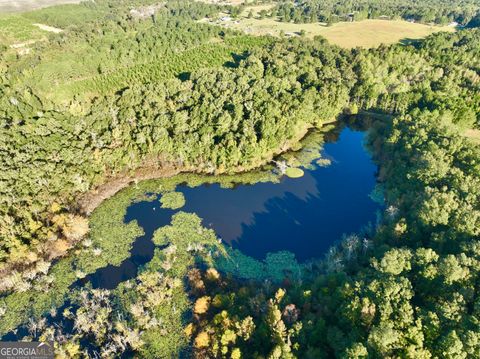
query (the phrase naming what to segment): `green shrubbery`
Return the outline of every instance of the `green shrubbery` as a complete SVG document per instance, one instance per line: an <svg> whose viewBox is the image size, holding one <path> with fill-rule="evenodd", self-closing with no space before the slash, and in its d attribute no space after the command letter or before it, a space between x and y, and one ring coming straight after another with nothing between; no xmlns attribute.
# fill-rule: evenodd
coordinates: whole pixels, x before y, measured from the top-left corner
<svg viewBox="0 0 480 359"><path fill-rule="evenodd" d="M177 209L183 207L185 204L185 199L183 193L179 192L168 192L163 194L160 200L161 204L161 207L164 208Z"/></svg>
<svg viewBox="0 0 480 359"><path fill-rule="evenodd" d="M145 357L169 357L190 347L196 356L265 357L476 357L480 349L478 299L480 267L479 148L461 136L464 128L479 126L480 98L479 84L480 32L475 30L433 35L417 45L382 47L372 50L341 50L321 40L251 38L191 21L217 11L217 7L183 2L168 2L154 18L132 19L126 10L146 2L124 1L112 12L97 12L97 6L109 9L111 2L80 4L85 13L63 33L35 45L31 54L23 57L2 56L0 102L1 177L0 182L0 256L4 294L0 300L0 333L5 333L27 320L38 318L69 300L79 322L59 351L75 358L85 337L112 356L110 349L131 350ZM232 250L224 251L213 232L202 227L194 214L179 213L170 225L159 230L153 239L160 246L137 279L123 283L113 293L86 290L82 293L71 293L71 283L108 264L121 264L141 230L136 223L122 223L127 205L147 192L164 194L169 206L180 207L182 199L172 192L181 180L193 185L219 181L230 187L238 176L215 177L186 175L134 185L101 204L88 221L77 213L77 196L114 177L129 175L142 166L155 169L168 162L178 168L216 174L250 170L268 162L278 153L294 147L309 128L318 127L355 108L395 115L373 122L368 144L378 164L387 210L374 238L350 236L328 252L324 261L301 267L288 252L271 255L261 263ZM284 157L294 167L318 155L318 138L304 150ZM41 321L44 339L64 335ZM50 22L56 9L48 9L33 15ZM273 179L271 174L246 174L247 181ZM69 23L72 13L65 12L56 25ZM51 260L64 255L72 247L70 255L51 265ZM62 102L52 93L63 88ZM75 322L75 316L66 312L64 318Z"/></svg>
<svg viewBox="0 0 480 359"><path fill-rule="evenodd" d="M0 256L18 260L26 256L28 243L43 242L49 235L49 223L52 215L46 210L55 199L65 211L75 196L105 181L108 177L132 171L146 163L158 168L165 160L181 169L195 168L206 173L222 173L253 169L269 161L277 153L295 145L308 127L320 127L324 121L330 121L337 116L348 101L348 80L340 78L343 70L347 76L353 76L344 60L339 67L336 62L337 50L320 43L311 43L305 49L300 41L290 45L284 43L272 44L263 49L257 49L233 68L204 69L192 73L188 81L172 80L166 82L135 85L116 94L95 101L87 113L74 115L57 111L42 111L41 101L31 93L21 94L8 91L3 98L4 126L1 133L4 138L4 172L7 185L3 190L3 224L14 231L12 238L1 242ZM18 168L18 162L27 161L31 165ZM304 74L304 67L308 64L311 74ZM303 52L296 52L296 48L304 48ZM23 121L15 121L21 116Z"/></svg>

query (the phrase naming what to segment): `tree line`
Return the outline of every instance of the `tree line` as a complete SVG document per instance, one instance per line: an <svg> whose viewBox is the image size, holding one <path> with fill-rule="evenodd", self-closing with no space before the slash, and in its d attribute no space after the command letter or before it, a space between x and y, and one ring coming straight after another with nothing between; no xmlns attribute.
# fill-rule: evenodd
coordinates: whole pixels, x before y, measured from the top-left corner
<svg viewBox="0 0 480 359"><path fill-rule="evenodd" d="M380 18L389 19L401 18L406 20L444 25L454 22L466 26L475 26L479 13L479 4L473 0L451 0L447 1L437 0L430 0L421 2L409 0L392 1L394 0L382 1L371 0L353 1L348 0L338 1L329 0L325 1L314 0L296 1L280 1L271 12L271 16L276 16L282 21L299 23L322 22L329 24L344 21L358 21L368 19L376 19Z"/></svg>
<svg viewBox="0 0 480 359"><path fill-rule="evenodd" d="M3 298L13 308L25 303L7 299L48 279L50 262L86 240L89 222L76 210L77 196L112 178L143 167L156 168L167 162L183 169L198 169L207 173L232 173L255 168L271 160L278 151L296 143L308 129L343 115L372 111L395 116L372 124L368 144L378 165L387 205L383 220L373 237L350 236L328 252L325 259L307 267L301 281L287 274L282 282L241 281L217 271L205 246L217 243L212 232L201 227L197 217L183 214L155 236L156 245L175 244L179 248L159 249L144 273L133 283L122 285L114 295L100 291L79 293L74 303L77 316L66 313L66 320L77 321L73 348L62 349L81 356L76 340L84 336L113 355L109 349L132 350L148 358L190 347L191 354L198 357L384 357L475 357L480 350L478 296L480 215L479 146L462 136L465 129L479 128L479 30L465 30L452 34L438 33L419 43L366 50L342 50L320 39L264 39L248 51L237 53L223 66L199 68L156 81L142 81L90 99L72 98L70 103L57 103L21 80L29 71L8 57L3 59L0 116L1 161L0 202L0 254ZM71 35L78 44L101 42L101 52L108 52L108 33L135 32L155 49L158 21L120 18L116 21L103 20L83 30L74 28L39 46L40 52L21 60L39 70L49 60L40 49L67 49L65 42ZM164 42L173 47L179 41L189 48L201 42L193 36L195 13L176 23L168 13L164 18L171 20ZM224 33L205 27L202 39L224 40L235 33ZM194 303L189 327L181 328L181 311L188 313L189 297ZM114 319L112 300L126 321ZM112 32L98 33L103 21ZM32 325L32 337L38 338L37 327ZM43 326L39 333L54 335ZM165 318L171 318L172 327L164 325ZM45 311L42 302L35 314ZM203 262L194 270L198 256ZM7 311L1 304L0 317ZM181 281L188 277L188 287Z"/></svg>

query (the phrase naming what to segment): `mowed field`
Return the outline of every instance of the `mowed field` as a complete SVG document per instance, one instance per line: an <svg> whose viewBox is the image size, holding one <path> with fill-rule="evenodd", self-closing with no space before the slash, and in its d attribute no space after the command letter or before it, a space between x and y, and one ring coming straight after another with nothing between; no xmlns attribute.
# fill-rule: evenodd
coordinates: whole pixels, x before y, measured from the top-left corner
<svg viewBox="0 0 480 359"><path fill-rule="evenodd" d="M0 14L4 13L19 12L33 10L55 5L64 4L68 4L79 3L81 0L0 0Z"/></svg>
<svg viewBox="0 0 480 359"><path fill-rule="evenodd" d="M260 19L254 19L242 18L236 21L222 22L220 24L227 27L241 30L247 33L257 35L264 35L268 34L278 36L282 32L288 35L297 35L303 30L306 36L311 38L317 35L323 36L330 42L345 48L363 47L368 48L376 47L382 44L390 44L402 41L407 41L420 39L438 31L447 31L451 32L455 31L455 27L426 25L399 20L367 20L356 22L343 22L328 26L322 23L297 24L280 22L270 18Z"/></svg>
<svg viewBox="0 0 480 359"><path fill-rule="evenodd" d="M321 27L319 34L325 37L329 41L345 48L362 47L368 48L375 47L381 44L389 44L401 41L417 40L439 31L447 31L451 32L455 31L455 27L443 26L437 26L415 23L399 20L365 20L358 22L350 22L338 23L329 27Z"/></svg>

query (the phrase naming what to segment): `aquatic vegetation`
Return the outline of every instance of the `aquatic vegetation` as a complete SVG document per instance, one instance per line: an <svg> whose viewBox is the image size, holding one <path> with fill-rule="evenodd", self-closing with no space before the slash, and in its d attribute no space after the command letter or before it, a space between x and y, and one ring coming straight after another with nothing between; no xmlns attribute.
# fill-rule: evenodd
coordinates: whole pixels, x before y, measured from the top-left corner
<svg viewBox="0 0 480 359"><path fill-rule="evenodd" d="M183 194L179 192L167 192L163 194L162 195L160 199L161 204L161 208L178 209L184 206L185 204L185 199Z"/></svg>
<svg viewBox="0 0 480 359"><path fill-rule="evenodd" d="M245 279L251 279L261 281L266 280L270 280L278 283L288 277L294 280L300 280L303 272L303 266L295 258L293 253L285 251L272 253L268 253L264 261L260 261L244 254L238 250L226 248L226 254L214 256L214 267L224 273L231 274L236 278Z"/></svg>
<svg viewBox="0 0 480 359"><path fill-rule="evenodd" d="M299 168L290 167L288 168L287 168L285 173L288 177L293 178L299 178L303 176L304 175L304 171L303 170Z"/></svg>
<svg viewBox="0 0 480 359"><path fill-rule="evenodd" d="M288 166L295 167L302 167L312 169L314 169L314 162L323 160L322 155L322 151L325 140L325 135L330 132L334 132L337 127L343 126L337 122L330 124L326 124L319 129L311 130L307 134L297 145L292 148L292 150L285 153L280 156L283 160L279 162L277 160L277 165L281 162L284 166L280 172L284 174Z"/></svg>
<svg viewBox="0 0 480 359"><path fill-rule="evenodd" d="M188 344L187 337L184 332L184 323L183 319L190 306L183 280L186 276L188 271L195 263L197 259L209 263L210 251L219 245L214 232L201 226L201 219L193 214L179 212L172 217L171 224L156 230L153 240L158 247L155 251L154 257L146 266L139 276L142 284L134 285L123 283L117 291L123 307L134 311L134 322L141 325L144 331L141 337L144 343L139 352L148 357L175 356Z"/></svg>
<svg viewBox="0 0 480 359"><path fill-rule="evenodd" d="M382 185L378 183L373 190L369 195L370 198L374 201L382 205L386 204L385 203L385 198L384 189Z"/></svg>
<svg viewBox="0 0 480 359"><path fill-rule="evenodd" d="M0 308L3 304L5 312L0 323L0 333L5 334L14 329L31 318L38 319L52 308L61 307L69 298L71 293L70 288L79 279L77 274L81 273L83 277L93 273L98 269L111 265L118 266L129 257L133 242L144 233L136 222L124 223L124 218L128 207L133 201L146 200L145 193L171 193L180 183L186 183L190 186L198 186L204 183L220 182L224 187L232 187L236 181L251 183L276 180L276 177L268 172L253 172L238 176L227 175L218 177L184 174L174 177L157 180L142 181L119 192L115 196L104 201L91 215L89 219L90 230L87 241L79 245L73 255L61 259L50 267L47 272L37 276L31 283L27 282L23 287L18 283L24 283L18 273L15 278L19 278L17 282L13 281L16 291L0 298ZM154 200L156 196L149 199Z"/></svg>
<svg viewBox="0 0 480 359"><path fill-rule="evenodd" d="M187 356L247 358L396 357L428 357L476 358L479 352L480 215L479 146L463 137L464 133L479 130L480 95L479 86L480 30L470 29L431 36L421 42L367 49L340 50L322 39L254 37L199 22L224 10L236 17L242 8L188 1L167 1L151 9L151 0L99 0L19 15L14 27L8 19L0 22L7 31L0 41L0 276L0 335L57 341L57 353L67 357L128 355L152 358ZM379 167L378 176L386 209L376 228L348 235L329 249L324 260L299 264L291 252L272 253L261 262L223 245L215 232L194 213L171 213L185 202L176 187L215 183L230 188L241 182L286 181L268 166L262 171L238 175L275 162L280 173L299 178L305 166L314 165L327 134L305 135L343 117L352 122L366 111L377 112L370 122L368 146ZM471 0L461 2L430 0L426 6L400 0L399 4L370 2L350 11L348 2L280 4L274 10L285 21L333 20L333 14L350 18L380 17L379 12L441 23L456 20L467 26L478 27L479 9ZM162 199L163 213L173 214L171 223L155 231L153 259L149 257L112 291L91 288L96 271L125 264L142 229L135 221L124 223L126 211L131 202ZM105 189L91 214L77 200ZM29 26L27 20L63 28L45 37ZM208 175L183 174L160 180L137 181L166 175L165 167L171 172L194 171ZM267 204L283 213L286 200ZM357 181L348 171L342 179ZM292 215L288 224L301 225Z"/></svg>

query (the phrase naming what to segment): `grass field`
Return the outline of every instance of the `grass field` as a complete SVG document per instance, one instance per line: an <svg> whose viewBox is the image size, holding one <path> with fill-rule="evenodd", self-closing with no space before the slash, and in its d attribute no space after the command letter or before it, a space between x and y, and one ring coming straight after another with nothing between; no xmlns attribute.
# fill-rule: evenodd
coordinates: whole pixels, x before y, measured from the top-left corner
<svg viewBox="0 0 480 359"><path fill-rule="evenodd" d="M480 130L474 129L470 129L464 132L466 137L471 139L474 142L478 144L480 144Z"/></svg>
<svg viewBox="0 0 480 359"><path fill-rule="evenodd" d="M16 43L24 42L29 41L36 41L42 38L46 34L41 29L33 24L31 20L25 18L20 15L14 14L16 15L0 15L0 43L7 45L12 45Z"/></svg>
<svg viewBox="0 0 480 359"><path fill-rule="evenodd" d="M0 0L0 14L6 13L27 11L32 10L38 9L54 5L62 4L66 4L79 3L81 0Z"/></svg>
<svg viewBox="0 0 480 359"><path fill-rule="evenodd" d="M224 22L220 25L232 28L242 30L247 33L257 35L263 35L267 34L278 36L282 31L287 34L298 34L301 30L305 31L305 35L310 38L319 35L323 36L330 42L345 48L361 47L368 48L376 47L382 44L389 44L401 41L406 41L420 39L438 31L455 31L454 27L447 27L433 26L397 20L368 20L356 22L341 22L328 27L321 23L297 24L279 22L271 18L259 19L252 19L242 18L237 21Z"/></svg>

